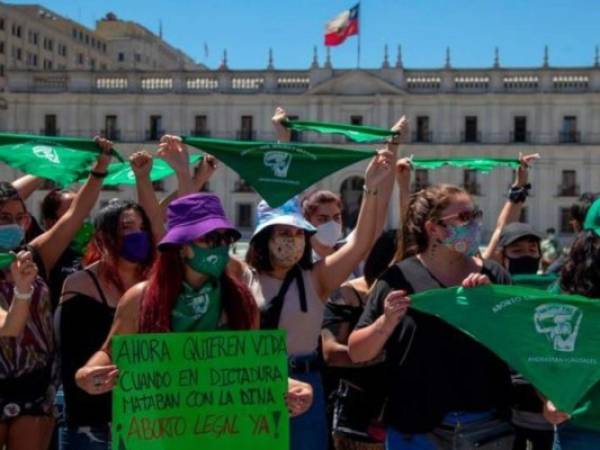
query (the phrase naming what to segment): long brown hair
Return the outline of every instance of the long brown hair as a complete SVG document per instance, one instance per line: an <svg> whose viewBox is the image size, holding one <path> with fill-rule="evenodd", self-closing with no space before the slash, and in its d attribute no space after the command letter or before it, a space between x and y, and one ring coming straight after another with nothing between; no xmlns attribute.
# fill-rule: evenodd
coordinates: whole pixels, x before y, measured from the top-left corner
<svg viewBox="0 0 600 450"><path fill-rule="evenodd" d="M449 206L453 198L458 195L469 195L466 191L458 186L447 184L436 184L421 190L411 195L403 233L404 243L404 257L413 256L426 250L429 244L429 239L425 227L427 221L440 218L440 214L445 208Z"/></svg>
<svg viewBox="0 0 600 450"><path fill-rule="evenodd" d="M160 251L150 273L147 286L144 292L141 305L140 322L140 333L158 333L171 331L171 314L177 298L182 290L184 278L185 268L180 252L181 247L173 246ZM236 330L248 330L257 327L258 307L248 287L239 281L226 270L220 278L221 286L221 301L226 314L229 327Z"/></svg>

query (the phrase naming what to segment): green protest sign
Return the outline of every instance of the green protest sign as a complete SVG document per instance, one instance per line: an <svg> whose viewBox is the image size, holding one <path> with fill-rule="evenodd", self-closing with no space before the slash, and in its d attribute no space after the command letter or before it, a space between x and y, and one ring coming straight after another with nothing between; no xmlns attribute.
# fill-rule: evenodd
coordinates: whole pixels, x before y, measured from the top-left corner
<svg viewBox="0 0 600 450"><path fill-rule="evenodd" d="M129 162L122 162L120 163L113 163L108 166L108 174L102 183L105 185L135 185L137 180ZM153 161L150 177L151 181L158 181L170 176L175 173L169 164L160 158L155 158ZM189 160L190 165L193 165L203 158L203 155L190 155Z"/></svg>
<svg viewBox="0 0 600 450"><path fill-rule="evenodd" d="M489 348L526 378L561 410L571 414L575 423L600 431L600 300L576 296L548 294L540 290L513 286L492 285L468 289L460 288L438 289L411 295L412 307L423 312L437 316L468 334Z"/></svg>
<svg viewBox="0 0 600 450"><path fill-rule="evenodd" d="M67 185L87 176L88 171L98 156L100 149L93 139L62 137L53 137L19 134L0 133L0 160L10 166L29 174L52 180L63 186ZM122 160L119 154L113 150L113 154Z"/></svg>
<svg viewBox="0 0 600 450"><path fill-rule="evenodd" d="M385 138L392 136L394 132L388 129L358 125L354 125L339 123L331 123L308 121L288 120L282 123L286 127L296 131L311 131L323 134L340 134L356 142L374 142L381 141Z"/></svg>
<svg viewBox="0 0 600 450"><path fill-rule="evenodd" d="M451 158L425 158L416 158L412 160L413 167L421 169L437 169L446 166L458 168L462 168L476 170L484 172L488 172L499 167L507 167L513 169L519 168L520 163L518 159L500 158L457 157L453 157Z"/></svg>
<svg viewBox="0 0 600 450"><path fill-rule="evenodd" d="M264 198L271 207L277 207L328 175L356 162L373 157L376 153L372 150L361 150L330 147L311 144L238 141L192 137L183 137L184 142L214 156L239 174Z"/></svg>
<svg viewBox="0 0 600 450"><path fill-rule="evenodd" d="M119 369L118 383L113 392L113 450L255 450L259 449L282 450L289 448L289 420L284 398L287 388L287 363L286 340L283 330L269 331L147 334L115 336L112 345L113 360Z"/></svg>

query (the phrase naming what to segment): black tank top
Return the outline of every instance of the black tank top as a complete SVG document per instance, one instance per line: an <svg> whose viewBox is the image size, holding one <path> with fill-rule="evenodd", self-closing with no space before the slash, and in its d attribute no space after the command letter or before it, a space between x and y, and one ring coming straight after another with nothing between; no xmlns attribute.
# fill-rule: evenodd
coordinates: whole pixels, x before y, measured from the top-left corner
<svg viewBox="0 0 600 450"><path fill-rule="evenodd" d="M93 426L107 425L111 420L112 409L110 392L102 395L90 395L77 386L74 379L76 371L86 363L91 356L101 348L107 337L111 327L115 312L115 308L110 307L94 273L87 269L85 271L92 279L100 295L101 302L85 294L73 292L73 296L59 305L55 317L55 329L61 365L61 378L64 392L65 408L64 413L68 427Z"/></svg>

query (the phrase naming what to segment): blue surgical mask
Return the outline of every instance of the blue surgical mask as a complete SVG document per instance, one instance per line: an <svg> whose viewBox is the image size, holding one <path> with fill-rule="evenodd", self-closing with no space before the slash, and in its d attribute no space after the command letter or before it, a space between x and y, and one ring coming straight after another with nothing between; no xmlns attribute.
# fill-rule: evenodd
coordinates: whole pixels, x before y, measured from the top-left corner
<svg viewBox="0 0 600 450"><path fill-rule="evenodd" d="M138 231L140 232L135 232L124 235L121 249L120 256L129 261L135 263L145 262L147 260L151 250L151 244L149 234L145 231Z"/></svg>
<svg viewBox="0 0 600 450"><path fill-rule="evenodd" d="M475 220L462 225L446 225L446 229L449 233L448 237L442 240L442 243L450 249L468 256L474 256L478 251L481 240L481 223Z"/></svg>
<svg viewBox="0 0 600 450"><path fill-rule="evenodd" d="M13 250L19 246L22 242L24 238L25 234L24 230L21 226L14 224L0 225L0 251L9 251Z"/></svg>

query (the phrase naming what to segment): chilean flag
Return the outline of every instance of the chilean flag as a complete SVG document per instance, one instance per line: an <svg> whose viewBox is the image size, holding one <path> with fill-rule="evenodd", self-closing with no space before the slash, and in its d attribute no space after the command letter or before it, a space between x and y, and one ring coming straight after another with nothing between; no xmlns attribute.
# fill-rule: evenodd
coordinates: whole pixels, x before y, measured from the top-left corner
<svg viewBox="0 0 600 450"><path fill-rule="evenodd" d="M336 46L341 44L345 41L347 37L358 34L359 28L359 4L355 4L351 9L344 11L326 24L325 39L325 46Z"/></svg>

